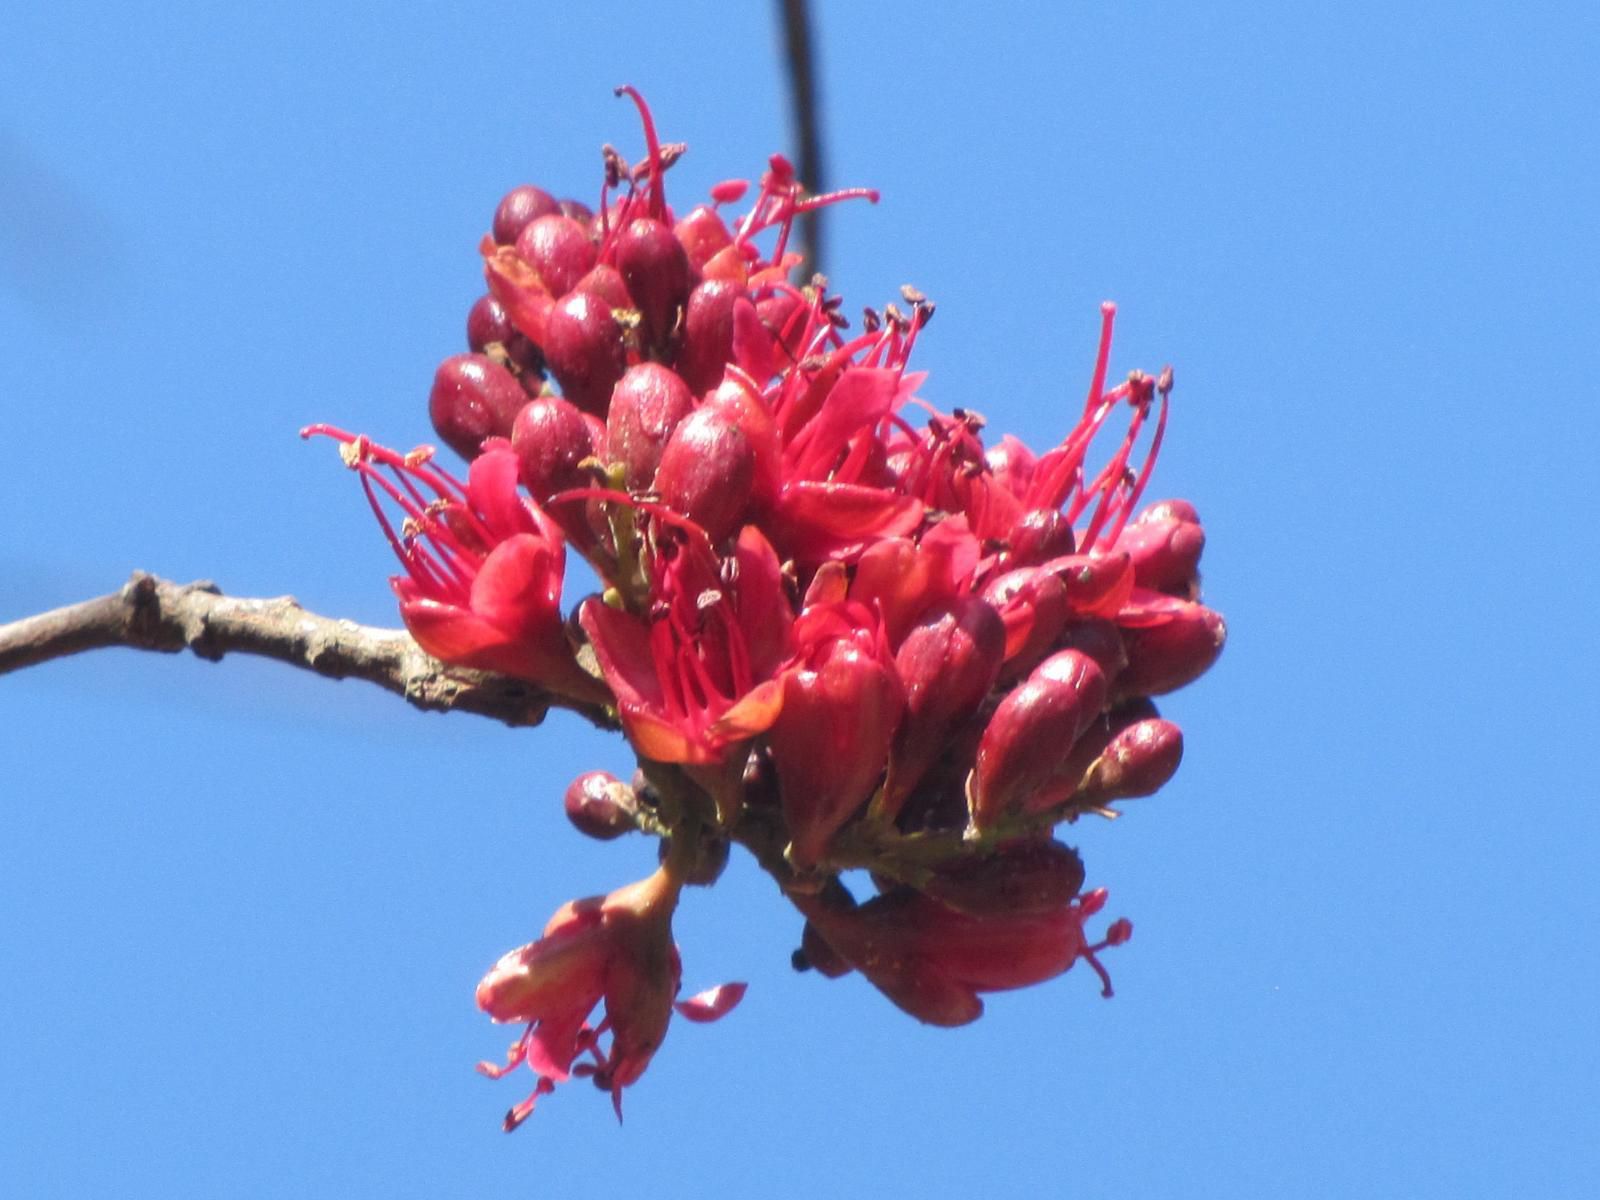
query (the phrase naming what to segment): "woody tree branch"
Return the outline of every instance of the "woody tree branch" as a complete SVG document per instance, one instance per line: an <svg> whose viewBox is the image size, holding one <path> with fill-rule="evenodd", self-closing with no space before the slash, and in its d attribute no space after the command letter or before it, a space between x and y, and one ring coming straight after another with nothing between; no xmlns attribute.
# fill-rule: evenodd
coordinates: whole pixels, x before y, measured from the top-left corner
<svg viewBox="0 0 1600 1200"><path fill-rule="evenodd" d="M117 646L171 653L187 650L211 662L235 652L269 658L334 679L360 678L398 695L423 711L461 711L489 717L514 727L538 725L552 706L570 709L601 728L616 728L604 707L555 696L526 681L492 673L449 667L425 653L405 631L373 627L310 613L290 597L259 599L224 596L212 582L177 584L137 571L127 585L113 593L0 626L0 674L89 650Z"/></svg>

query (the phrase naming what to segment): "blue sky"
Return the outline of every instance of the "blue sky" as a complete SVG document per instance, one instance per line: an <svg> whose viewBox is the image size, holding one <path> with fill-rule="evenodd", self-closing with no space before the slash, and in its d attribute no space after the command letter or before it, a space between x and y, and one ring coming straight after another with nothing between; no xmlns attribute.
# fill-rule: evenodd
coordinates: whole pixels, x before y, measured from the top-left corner
<svg viewBox="0 0 1600 1200"><path fill-rule="evenodd" d="M719 1026L677 1025L616 1127L602 1096L566 1088L511 1138L498 1118L521 1091L471 1072L507 1040L471 1006L475 979L563 902L643 875L651 846L584 842L565 826L558 795L579 770L628 765L623 745L559 717L531 732L411 712L387 695L266 665L100 652L0 680L0 1190L15 1196L320 1195L766 1195L1587 1196L1600 1166L1597 812L1592 774L1597 423L1591 358L1600 330L1599 20L1592 5L999 4L967 9L817 4L831 182L879 187L884 201L836 211L827 270L853 312L912 281L940 304L917 353L933 404L973 407L1038 446L1059 438L1089 377L1100 300L1121 306L1113 369L1176 367L1175 409L1152 494L1190 497L1206 519L1206 598L1229 617L1232 642L1213 674L1162 707L1185 728L1188 756L1175 782L1116 823L1071 831L1136 937L1108 958L1119 995L1103 1003L1087 971L991 1001L980 1023L954 1033L917 1027L855 978L830 983L787 967L799 922L748 861L687 902L678 923L688 989L746 978L750 997ZM315 611L392 624L388 553L337 457L294 433L324 419L405 445L428 439L426 390L482 286L474 248L501 193L520 181L591 196L603 141L637 152L634 114L610 89L632 81L690 153L669 180L680 204L790 142L775 23L766 4L227 6L62 3L0 14L0 390L10 447L1 481L0 619L112 590L136 567L253 596L292 592Z"/></svg>

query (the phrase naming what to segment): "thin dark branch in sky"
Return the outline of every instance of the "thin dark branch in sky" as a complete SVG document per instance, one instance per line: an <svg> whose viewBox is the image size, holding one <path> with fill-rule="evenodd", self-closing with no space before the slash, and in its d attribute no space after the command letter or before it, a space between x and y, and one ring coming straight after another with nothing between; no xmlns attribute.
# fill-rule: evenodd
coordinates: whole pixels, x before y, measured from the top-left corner
<svg viewBox="0 0 1600 1200"><path fill-rule="evenodd" d="M820 104L818 94L816 59L807 0L780 0L790 84L794 134L797 144L797 170L799 178L812 193L827 191L820 127ZM802 216L802 234L807 256L801 277L806 280L824 261L823 219L826 209L815 209Z"/></svg>

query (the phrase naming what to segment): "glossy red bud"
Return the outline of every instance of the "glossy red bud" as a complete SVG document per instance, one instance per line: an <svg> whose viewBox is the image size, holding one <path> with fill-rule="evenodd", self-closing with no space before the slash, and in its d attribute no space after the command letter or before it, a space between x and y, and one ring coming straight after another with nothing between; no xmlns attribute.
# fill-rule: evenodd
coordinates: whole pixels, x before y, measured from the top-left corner
<svg viewBox="0 0 1600 1200"><path fill-rule="evenodd" d="M969 787L969 810L973 828L986 831L1023 804L1034 806L1042 796L1066 790L1058 776L1079 736L1091 725L1105 703L1106 686L1103 674L1093 660L1075 650L1064 650L1047 658L999 704L980 741Z"/></svg>
<svg viewBox="0 0 1600 1200"><path fill-rule="evenodd" d="M620 274L615 267L601 262L588 272L573 288L573 292L586 292L598 297L613 310L624 310L633 308L633 301Z"/></svg>
<svg viewBox="0 0 1600 1200"><path fill-rule="evenodd" d="M575 199L563 198L558 203L558 207L561 214L575 220L587 230L591 230L592 223L594 219L594 212L588 205Z"/></svg>
<svg viewBox="0 0 1600 1200"><path fill-rule="evenodd" d="M469 311L467 321L467 341L472 352L493 355L490 348L497 345L508 361L522 372L520 378L526 388L536 394L543 377L543 358L537 346L514 326L503 305L491 295L480 296Z"/></svg>
<svg viewBox="0 0 1600 1200"><path fill-rule="evenodd" d="M640 314L645 344L658 347L678 325L680 310L688 298L691 282L689 261L681 244L667 225L649 218L640 218L630 223L617 238L614 251L616 264Z"/></svg>
<svg viewBox="0 0 1600 1200"><path fill-rule="evenodd" d="M783 706L767 737L779 780L783 812L790 836L789 859L799 870L809 869L823 859L834 836L866 802L880 775L903 707L902 691L892 669L850 639L831 640L817 661L784 676Z"/></svg>
<svg viewBox="0 0 1600 1200"><path fill-rule="evenodd" d="M741 524L749 504L756 467L755 454L749 440L731 420L711 408L700 408L681 421L668 439L655 474L654 487L666 505L699 524L716 543L733 533Z"/></svg>
<svg viewBox="0 0 1600 1200"><path fill-rule="evenodd" d="M1070 614L1065 587L1058 577L1044 568L1013 569L983 585L980 595L998 611L1006 629L1006 664L1002 672L1003 678L1015 678L1031 669L1051 648Z"/></svg>
<svg viewBox="0 0 1600 1200"><path fill-rule="evenodd" d="M590 293L578 291L561 299L552 307L548 316L543 347L548 366L567 398L586 411L603 418L612 390L626 368L626 353L622 329L605 300Z"/></svg>
<svg viewBox="0 0 1600 1200"><path fill-rule="evenodd" d="M483 354L462 354L448 358L437 368L429 399L429 414L436 432L443 441L464 458L475 458L485 437L509 435L518 411L527 400L525 391L508 369Z"/></svg>
<svg viewBox="0 0 1600 1200"><path fill-rule="evenodd" d="M693 409L693 398L687 385L675 372L657 363L647 362L630 367L613 391L606 418L608 462L623 464L626 485L631 491L650 490L667 441L678 425Z"/></svg>
<svg viewBox="0 0 1600 1200"><path fill-rule="evenodd" d="M572 291L595 264L598 249L581 224L566 216L552 214L537 218L526 226L516 238L516 251L538 274L553 297L559 298Z"/></svg>
<svg viewBox="0 0 1600 1200"><path fill-rule="evenodd" d="M778 428L762 398L737 378L729 377L704 399L704 406L716 411L737 426L748 440L754 455L754 472L752 482L752 503L757 513L765 513L775 502L782 479L782 446Z"/></svg>
<svg viewBox="0 0 1600 1200"><path fill-rule="evenodd" d="M694 394L699 395L711 390L721 383L727 364L732 358L734 305L743 298L743 287L731 281L708 280L693 288L687 300L683 335L677 359L677 368Z"/></svg>
<svg viewBox="0 0 1600 1200"><path fill-rule="evenodd" d="M1067 602L1073 613L1088 616L1114 616L1127 601L1134 587L1134 574L1129 556L1119 549L1108 553L1075 554L1052 560L1043 567L1062 581Z"/></svg>
<svg viewBox="0 0 1600 1200"><path fill-rule="evenodd" d="M1172 722L1157 718L1135 722L1118 731L1084 774L1082 782L1072 797L1074 807L1102 807L1114 801L1152 795L1170 780L1181 762L1183 747L1182 731Z"/></svg>
<svg viewBox="0 0 1600 1200"><path fill-rule="evenodd" d="M579 832L597 840L611 840L635 829L636 800L630 788L608 772L596 770L581 775L570 783L564 795L564 807L568 819Z"/></svg>
<svg viewBox="0 0 1600 1200"><path fill-rule="evenodd" d="M519 413L512 429L511 440L517 455L519 479L537 501L543 505L555 493L587 485L591 480L578 464L595 453L590 426L575 405L562 397L544 396L527 402Z"/></svg>
<svg viewBox="0 0 1600 1200"><path fill-rule="evenodd" d="M894 747L882 809L883 818L893 821L905 799L948 744L951 732L976 711L998 679L1004 655L1006 629L993 607L978 597L962 593L924 613L903 639L895 657L896 671L906 691L906 710Z"/></svg>
<svg viewBox="0 0 1600 1200"><path fill-rule="evenodd" d="M1121 630L1114 622L1101 618L1090 618L1071 619L1063 629L1053 646L1054 650L1077 649L1095 661L1108 681L1116 681L1128 662Z"/></svg>
<svg viewBox="0 0 1600 1200"><path fill-rule="evenodd" d="M690 265L698 272L719 251L732 244L732 236L714 208L701 204L676 222L673 232L683 247Z"/></svg>
<svg viewBox="0 0 1600 1200"><path fill-rule="evenodd" d="M492 225L492 239L499 245L513 245L524 228L537 218L557 213L557 202L547 192L533 185L522 185L513 189L502 198L495 212Z"/></svg>
<svg viewBox="0 0 1600 1200"><path fill-rule="evenodd" d="M1075 536L1071 524L1058 509L1035 509L1024 514L1012 529L1007 539L1008 547L1002 558L1003 567L1012 568L1038 565L1048 560L1072 554L1075 548Z"/></svg>
<svg viewBox="0 0 1600 1200"><path fill-rule="evenodd" d="M1129 663L1117 681L1117 694L1122 695L1159 695L1173 691L1197 679L1216 661L1226 640L1226 625L1221 615L1197 603L1183 602L1165 623L1121 630Z"/></svg>
<svg viewBox="0 0 1600 1200"><path fill-rule="evenodd" d="M1191 599L1198 592L1198 565L1205 543L1205 535L1193 506L1185 501L1164 501L1145 510L1123 530L1115 546L1131 556L1139 586Z"/></svg>

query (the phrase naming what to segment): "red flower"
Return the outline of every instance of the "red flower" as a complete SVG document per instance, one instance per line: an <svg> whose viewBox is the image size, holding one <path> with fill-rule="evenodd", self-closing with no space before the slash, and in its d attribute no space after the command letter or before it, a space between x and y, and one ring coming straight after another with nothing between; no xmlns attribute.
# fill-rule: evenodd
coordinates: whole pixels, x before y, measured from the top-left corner
<svg viewBox="0 0 1600 1200"><path fill-rule="evenodd" d="M904 707L904 695L881 624L863 605L847 602L809 606L794 627L798 648L794 663L784 671L782 709L767 738L778 775L784 817L791 839L788 856L797 868L808 869L822 860L833 837L865 803L885 768L885 762Z"/></svg>
<svg viewBox="0 0 1600 1200"><path fill-rule="evenodd" d="M317 424L301 435L324 434L338 439L345 462L360 475L372 509L407 573L391 579L407 629L426 652L452 665L494 671L526 679L567 695L590 699L604 698L604 688L578 667L565 634L560 606L565 554L564 543L554 523L517 491L518 458L507 442L492 438L470 467L466 486L432 462L432 448L425 447L404 455L328 426ZM405 519L398 534L378 497L380 491L404 512Z"/></svg>
<svg viewBox="0 0 1600 1200"><path fill-rule="evenodd" d="M917 891L902 886L855 907L836 891L828 898L792 896L814 932L844 964L859 971L895 1004L926 1024L958 1026L978 1019L984 1008L979 993L1031 986L1065 972L1081 957L1101 976L1104 996L1113 994L1109 977L1095 955L1099 950L1128 941L1133 925L1124 918L1113 923L1103 940L1090 946L1082 928L1085 920L1103 908L1107 894L1103 888L1046 909L1027 908L979 916L955 910Z"/></svg>
<svg viewBox="0 0 1600 1200"><path fill-rule="evenodd" d="M625 731L639 755L662 762L708 765L722 762L730 746L770 727L782 702L782 690L774 676L787 655L792 617L776 554L758 528L746 526L727 559L719 559L703 533L691 525L660 525L651 533L649 614L642 617L613 608L596 597L583 603L579 618L593 645L605 680L611 686Z"/></svg>
<svg viewBox="0 0 1600 1200"><path fill-rule="evenodd" d="M673 1010L698 1023L715 1020L733 1008L744 995L745 984L726 984L679 1003L681 963L671 935L671 919L681 883L663 867L646 879L604 896L569 902L554 914L540 939L503 955L476 989L479 1007L498 1023L528 1022L526 1031L512 1044L505 1064L479 1063L480 1072L498 1079L525 1062L539 1078L533 1093L507 1113L505 1129L514 1129L532 1113L538 1098L571 1076L591 1077L599 1088L610 1091L620 1121L622 1089L639 1079L664 1038ZM603 1002L605 1017L595 1026L588 1022L593 1009Z"/></svg>

